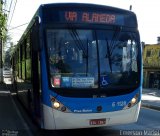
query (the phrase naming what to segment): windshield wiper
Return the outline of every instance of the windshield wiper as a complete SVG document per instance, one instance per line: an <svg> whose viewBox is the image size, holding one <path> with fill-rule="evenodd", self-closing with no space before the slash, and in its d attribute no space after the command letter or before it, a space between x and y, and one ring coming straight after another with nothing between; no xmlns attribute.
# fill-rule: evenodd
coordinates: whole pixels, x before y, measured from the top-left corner
<svg viewBox="0 0 160 136"><path fill-rule="evenodd" d="M87 40L87 46L86 50L85 47L82 41L79 36L79 34L78 34L76 29L74 29L74 26L73 28L71 24L70 24L68 29L70 33L70 34L72 37L75 43L79 50L80 50L84 53L82 54L83 56L82 57L86 58L86 73L85 71L87 77L88 71L88 62L89 64L88 59L88 46L89 42L88 41L88 37Z"/></svg>
<svg viewBox="0 0 160 136"><path fill-rule="evenodd" d="M106 57L108 57L109 65L111 72L112 74L112 55L114 50L116 46L114 45L116 45L115 42L118 38L122 29L122 27L116 27L116 29L114 33L111 41L109 45L109 43L107 37L106 38L106 42L107 52Z"/></svg>
<svg viewBox="0 0 160 136"><path fill-rule="evenodd" d="M107 38L106 40L107 52L106 57L108 57L109 65L111 72L112 74L112 64L111 53L109 45Z"/></svg>
<svg viewBox="0 0 160 136"><path fill-rule="evenodd" d="M68 29L70 33L78 48L83 51L83 55L85 56L86 59L88 57L84 46L82 41L79 36L79 35L75 29L74 30L72 26L68 28Z"/></svg>

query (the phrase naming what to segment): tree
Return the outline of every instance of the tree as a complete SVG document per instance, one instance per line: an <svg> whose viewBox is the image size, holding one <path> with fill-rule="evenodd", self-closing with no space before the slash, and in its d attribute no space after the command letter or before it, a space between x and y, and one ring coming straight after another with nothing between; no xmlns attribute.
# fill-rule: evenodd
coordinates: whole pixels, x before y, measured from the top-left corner
<svg viewBox="0 0 160 136"><path fill-rule="evenodd" d="M14 45L12 41L10 44L10 48L5 52L4 59L4 65L6 65L10 67L10 65L11 61L10 63L11 57L13 54L15 46Z"/></svg>
<svg viewBox="0 0 160 136"><path fill-rule="evenodd" d="M6 33L7 32L6 29L7 31L6 26L7 15L4 13L3 12L2 8L3 4L2 0L1 0L0 5L0 37L2 40L6 40Z"/></svg>
<svg viewBox="0 0 160 136"><path fill-rule="evenodd" d="M6 39L7 39L6 36L6 23L7 15L3 13L2 6L3 6L3 2L4 1L0 0L0 82L3 82L3 65L2 58L3 54L2 56L3 45Z"/></svg>

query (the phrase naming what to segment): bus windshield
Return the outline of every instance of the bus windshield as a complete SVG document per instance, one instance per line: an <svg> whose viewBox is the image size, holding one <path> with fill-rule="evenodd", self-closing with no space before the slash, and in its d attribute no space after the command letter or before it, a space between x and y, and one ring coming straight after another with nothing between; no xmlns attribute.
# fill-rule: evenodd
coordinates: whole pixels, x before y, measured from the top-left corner
<svg viewBox="0 0 160 136"><path fill-rule="evenodd" d="M51 82L51 86L55 88L99 88L117 87L119 86L124 87L133 86L137 86L139 82L138 59L138 47L139 47L136 33L111 30L92 30L86 29L88 30L74 29L48 29L46 33L47 37L47 50L48 54L49 74Z"/></svg>

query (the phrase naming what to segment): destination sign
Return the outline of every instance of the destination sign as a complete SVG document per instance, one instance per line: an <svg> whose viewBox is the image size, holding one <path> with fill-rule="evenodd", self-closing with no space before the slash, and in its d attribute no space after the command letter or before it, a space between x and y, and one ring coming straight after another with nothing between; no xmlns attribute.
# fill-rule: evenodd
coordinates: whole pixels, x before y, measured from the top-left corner
<svg viewBox="0 0 160 136"><path fill-rule="evenodd" d="M77 87L81 88L86 87L93 87L94 85L94 78L92 77L73 77L72 80L72 87Z"/></svg>
<svg viewBox="0 0 160 136"><path fill-rule="evenodd" d="M67 9L61 8L63 9L57 8L51 8L50 10L44 9L42 18L43 22L43 23L48 24L59 23L57 24L63 23L63 24L67 23L68 24L72 23L85 24L101 24L114 25L118 25L130 27L137 27L137 22L136 17L133 13L125 12L116 11L108 10L94 9L87 9L71 8Z"/></svg>
<svg viewBox="0 0 160 136"><path fill-rule="evenodd" d="M67 11L63 14L65 14L65 20L69 22L76 22L80 21L78 22L89 23L101 23L114 24L116 21L116 15L114 14L103 13L89 12L81 12L71 11Z"/></svg>

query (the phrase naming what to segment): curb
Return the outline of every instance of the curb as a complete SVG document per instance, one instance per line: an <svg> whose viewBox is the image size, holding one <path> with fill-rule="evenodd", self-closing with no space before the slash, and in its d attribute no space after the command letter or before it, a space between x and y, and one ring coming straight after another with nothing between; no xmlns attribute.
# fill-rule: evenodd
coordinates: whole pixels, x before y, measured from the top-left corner
<svg viewBox="0 0 160 136"><path fill-rule="evenodd" d="M160 111L160 107L159 106L149 105L151 104L142 103L141 107L146 108L147 108Z"/></svg>

